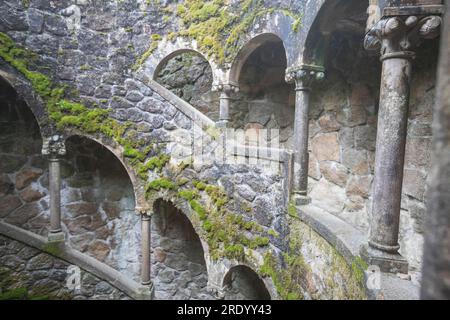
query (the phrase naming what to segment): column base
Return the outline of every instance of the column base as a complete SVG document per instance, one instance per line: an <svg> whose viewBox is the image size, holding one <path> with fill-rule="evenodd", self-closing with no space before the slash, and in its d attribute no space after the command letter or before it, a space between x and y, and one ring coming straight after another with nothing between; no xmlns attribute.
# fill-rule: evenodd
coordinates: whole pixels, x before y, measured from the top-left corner
<svg viewBox="0 0 450 320"><path fill-rule="evenodd" d="M407 260L398 253L390 253L382 251L378 249L373 248L368 245L363 245L360 251L362 258L370 265L374 265L379 267L381 272L394 273L394 274L399 273L408 274L408 264Z"/></svg>
<svg viewBox="0 0 450 320"><path fill-rule="evenodd" d="M154 298L154 286L152 281L149 282L149 283L145 285L143 283L138 289L138 300L153 300Z"/></svg>
<svg viewBox="0 0 450 320"><path fill-rule="evenodd" d="M219 128L227 128L229 121L227 120L220 120L216 122L216 126Z"/></svg>
<svg viewBox="0 0 450 320"><path fill-rule="evenodd" d="M295 195L294 193L293 199L296 206L307 205L311 203L311 198L308 196L296 193Z"/></svg>
<svg viewBox="0 0 450 320"><path fill-rule="evenodd" d="M66 241L65 240L65 234L61 231L57 232L49 232L48 237L48 242L57 243Z"/></svg>

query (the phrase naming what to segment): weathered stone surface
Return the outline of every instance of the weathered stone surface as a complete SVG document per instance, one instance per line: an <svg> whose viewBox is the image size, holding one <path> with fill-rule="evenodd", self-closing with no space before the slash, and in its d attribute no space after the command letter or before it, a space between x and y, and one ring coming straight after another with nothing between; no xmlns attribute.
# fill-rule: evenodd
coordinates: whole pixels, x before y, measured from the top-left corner
<svg viewBox="0 0 450 320"><path fill-rule="evenodd" d="M370 167L366 151L362 150L358 150L351 148L343 149L342 156L342 164L350 169L351 172L355 174L361 175L370 174Z"/></svg>
<svg viewBox="0 0 450 320"><path fill-rule="evenodd" d="M3 195L11 194L14 190L14 185L9 177L5 174L1 174L0 177L0 196L5 196Z"/></svg>
<svg viewBox="0 0 450 320"><path fill-rule="evenodd" d="M426 174L421 171L417 170L409 169L405 169L404 171L403 188L403 192L408 195L420 200L424 199L425 190L426 186Z"/></svg>
<svg viewBox="0 0 450 320"><path fill-rule="evenodd" d="M93 203L87 202L80 202L78 203L74 203L66 205L65 208L69 215L73 217L77 217L83 215L91 215L96 213L97 212L97 208L95 204Z"/></svg>
<svg viewBox="0 0 450 320"><path fill-rule="evenodd" d="M273 215L274 213L272 209L271 208L272 206L270 202L264 197L259 197L255 199L253 207L254 212L254 216L258 223L259 223L264 226L270 226L271 223L273 219Z"/></svg>
<svg viewBox="0 0 450 320"><path fill-rule="evenodd" d="M11 173L16 171L25 164L26 160L27 160L26 157L19 155L3 155L1 156L0 167L0 172L3 173Z"/></svg>
<svg viewBox="0 0 450 320"><path fill-rule="evenodd" d="M15 224L13 225L21 226L27 222L27 221L36 216L40 213L40 206L35 203L29 203L31 204L26 204L16 210L11 214L6 217L5 220L8 223Z"/></svg>
<svg viewBox="0 0 450 320"><path fill-rule="evenodd" d="M25 168L16 175L15 184L17 189L21 190L22 189L29 185L32 181L34 181L39 177L41 176L43 172L41 169L29 168Z"/></svg>
<svg viewBox="0 0 450 320"><path fill-rule="evenodd" d="M33 202L38 200L45 196L46 195L42 192L33 188L32 186L28 186L28 187L21 191L20 193L20 197L21 197L23 201L28 202Z"/></svg>
<svg viewBox="0 0 450 320"><path fill-rule="evenodd" d="M255 199L256 195L256 193L247 185L238 185L236 189L239 195L243 197L245 199L251 202Z"/></svg>
<svg viewBox="0 0 450 320"><path fill-rule="evenodd" d="M106 258L111 250L107 243L106 243L102 241L96 240L90 244L87 251L97 259L101 261L105 261Z"/></svg>
<svg viewBox="0 0 450 320"><path fill-rule="evenodd" d="M49 255L45 254L40 254L30 259L27 265L27 269L30 270L37 270L50 269L53 265L53 260Z"/></svg>
<svg viewBox="0 0 450 320"><path fill-rule="evenodd" d="M0 199L0 218L2 218L6 216L14 210L21 206L22 204L19 197L18 197L14 195L8 195L1 198Z"/></svg>
<svg viewBox="0 0 450 320"><path fill-rule="evenodd" d="M326 113L318 119L318 123L323 132L330 132L337 131L339 130L341 126L337 121L335 115L332 113Z"/></svg>
<svg viewBox="0 0 450 320"><path fill-rule="evenodd" d="M375 127L366 125L367 126L359 126L354 128L355 146L356 149L362 149L370 151L375 151L376 143L376 129Z"/></svg>
<svg viewBox="0 0 450 320"><path fill-rule="evenodd" d="M153 256L155 260L155 261L159 262L164 263L165 259L166 259L167 255L164 250L163 250L160 248L155 248L153 252Z"/></svg>
<svg viewBox="0 0 450 320"><path fill-rule="evenodd" d="M360 196L364 198L368 198L370 191L371 185L373 178L372 176L352 176L349 181L348 183L347 190L347 195L353 195Z"/></svg>
<svg viewBox="0 0 450 320"><path fill-rule="evenodd" d="M321 177L321 171L319 167L319 163L314 155L315 154L310 153L309 156L309 162L308 173L309 177L314 178L312 179L319 180Z"/></svg>
<svg viewBox="0 0 450 320"><path fill-rule="evenodd" d="M338 142L338 137L337 133L328 133L330 134L325 134L317 136L312 140L312 149L315 156L319 161L340 161L340 148Z"/></svg>
<svg viewBox="0 0 450 320"><path fill-rule="evenodd" d="M346 167L341 164L336 162L324 161L320 163L320 171L327 180L344 188L347 182L348 175L348 171Z"/></svg>
<svg viewBox="0 0 450 320"><path fill-rule="evenodd" d="M340 213L344 206L346 197L344 189L336 185L331 183L324 179L321 179L313 188L310 194L313 204L331 213L336 214Z"/></svg>

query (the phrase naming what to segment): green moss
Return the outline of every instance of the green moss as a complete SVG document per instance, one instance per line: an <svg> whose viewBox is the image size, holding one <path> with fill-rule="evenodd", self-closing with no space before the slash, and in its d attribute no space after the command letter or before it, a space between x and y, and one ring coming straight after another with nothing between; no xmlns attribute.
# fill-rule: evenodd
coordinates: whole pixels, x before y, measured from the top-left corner
<svg viewBox="0 0 450 320"><path fill-rule="evenodd" d="M198 192L195 190L189 190L185 189L178 192L178 196L179 196L186 200L190 201L194 199L198 198Z"/></svg>
<svg viewBox="0 0 450 320"><path fill-rule="evenodd" d="M292 217L297 218L298 216L297 209L293 201L290 201L288 205L288 215Z"/></svg>
<svg viewBox="0 0 450 320"><path fill-rule="evenodd" d="M27 297L28 292L26 288L24 287L19 287L7 291L0 294L0 300L25 300Z"/></svg>
<svg viewBox="0 0 450 320"><path fill-rule="evenodd" d="M280 236L275 230L271 229L269 229L268 232L268 234L276 238L278 238Z"/></svg>
<svg viewBox="0 0 450 320"><path fill-rule="evenodd" d="M231 4L223 0L211 0L207 1L195 0L188 0L180 3L175 6L170 4L164 7L158 9L163 12L175 12L175 18L178 18L178 28L169 32L167 37L170 41L178 37L186 37L195 40L199 47L201 52L214 59L220 64L224 64L233 60L239 50L242 34L247 33L251 26L260 18L268 14L278 12L292 19L292 32L298 32L302 18L301 14L294 12L289 7L267 7L263 0L247 0L241 1ZM159 39L154 39L152 34L152 41L149 48L135 64L139 68L142 64L153 52L157 48Z"/></svg>
<svg viewBox="0 0 450 320"><path fill-rule="evenodd" d="M161 172L163 168L170 160L170 155L162 153L160 154L152 157L145 162L145 164L138 166L137 172L140 177L144 179L146 179L149 170L156 170L157 172Z"/></svg>
<svg viewBox="0 0 450 320"><path fill-rule="evenodd" d="M196 200L192 199L188 202L191 207L197 214L200 219L201 220L205 220L207 216L207 210Z"/></svg>
<svg viewBox="0 0 450 320"><path fill-rule="evenodd" d="M355 278L360 284L364 286L365 278L365 271L367 270L368 266L367 264L361 257L357 256L352 262L351 267L352 273Z"/></svg>
<svg viewBox="0 0 450 320"><path fill-rule="evenodd" d="M153 181L146 185L146 191L153 190L154 190L158 191L163 189L170 190L175 190L177 189L177 185L170 180L166 178L162 178L154 180Z"/></svg>
<svg viewBox="0 0 450 320"><path fill-rule="evenodd" d="M42 249L45 252L56 257L62 256L61 255L63 250L62 248L62 244L57 242L49 242L43 246Z"/></svg>

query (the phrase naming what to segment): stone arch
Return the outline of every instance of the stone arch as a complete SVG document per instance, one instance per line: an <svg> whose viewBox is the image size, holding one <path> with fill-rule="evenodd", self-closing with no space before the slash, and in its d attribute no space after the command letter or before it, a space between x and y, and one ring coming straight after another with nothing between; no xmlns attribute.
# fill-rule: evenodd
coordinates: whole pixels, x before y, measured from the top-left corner
<svg viewBox="0 0 450 320"><path fill-rule="evenodd" d="M208 270L206 261L207 251L204 244L189 218L171 201L158 198L153 203L152 228L152 267L153 279L155 287L155 294L158 299L215 299L208 291Z"/></svg>
<svg viewBox="0 0 450 320"><path fill-rule="evenodd" d="M24 89L25 82L19 82L11 73L5 73L2 68L0 72L0 200L0 218L6 222L39 234L46 234L46 224L41 222L47 217L43 213L48 207L48 192L46 187L45 174L47 164L41 153L42 145L42 136L39 123L34 112L17 88Z"/></svg>
<svg viewBox="0 0 450 320"><path fill-rule="evenodd" d="M300 56L301 64L323 66L326 58L326 52L330 44L330 38L333 31L340 30L353 33L360 32L364 33L365 27L352 20L352 14L361 12L361 10L366 13L369 6L369 0L359 1L361 0L346 0L330 1L331 0L322 2L322 5L315 7L317 11L314 16L310 15L311 24L305 36L305 43L303 47L303 51Z"/></svg>
<svg viewBox="0 0 450 320"><path fill-rule="evenodd" d="M288 64L286 46L282 39L274 33L264 33L255 37L240 51L231 68L230 75L230 81L239 87L239 93L233 95L231 102L229 126L238 129L270 129L279 130L270 132L270 147L275 148L283 147L288 148L292 143L294 122L295 98L295 92L292 85L285 82L285 74Z"/></svg>
<svg viewBox="0 0 450 320"><path fill-rule="evenodd" d="M238 55L236 57L233 61L232 65L236 63L236 58L238 58L241 52L245 52L248 45L252 43L252 41L260 36L268 35L270 34L279 38L282 42L286 52L287 66L291 67L295 65L301 48L303 29L303 20L302 20L298 31L293 31L293 18L281 11L276 10L263 17L264 21L261 23L256 23L252 25L245 36L245 41L239 49ZM231 70L228 70L227 80L233 81L233 76L231 76ZM314 5L316 5L316 1L314 1Z"/></svg>
<svg viewBox="0 0 450 320"><path fill-rule="evenodd" d="M65 139L67 154L61 161L61 174L62 178L61 189L62 227L67 236L67 242L70 246L95 258L107 264L131 278L138 279L140 266L139 262L140 244L139 238L140 218L135 214L136 198L132 180L123 162L111 149L97 140L83 135L72 134Z"/></svg>
<svg viewBox="0 0 450 320"><path fill-rule="evenodd" d="M29 81L21 74L17 70L1 60L0 61L0 79L9 84L15 91L26 103L33 114L39 126L41 136L52 136L54 129L49 120L45 103L35 91Z"/></svg>
<svg viewBox="0 0 450 320"><path fill-rule="evenodd" d="M180 49L172 52L161 60L155 69L153 76L154 80L175 94L214 121L218 121L219 115L219 98L218 94L214 89L214 72L210 61L201 53L192 49Z"/></svg>
<svg viewBox="0 0 450 320"><path fill-rule="evenodd" d="M72 137L77 136L85 138L93 141L103 147L109 150L120 163L126 172L132 184L133 188L136 205L138 207L147 207L147 202L145 198L145 185L136 174L135 170L128 163L123 155L123 147L117 144L113 141L109 139L105 139L101 136L95 136L71 129L65 132L65 142Z"/></svg>
<svg viewBox="0 0 450 320"><path fill-rule="evenodd" d="M225 300L270 300L271 296L267 287L263 279L251 268L245 265L236 265L229 269L225 275L222 282L223 293Z"/></svg>
<svg viewBox="0 0 450 320"><path fill-rule="evenodd" d="M154 80L162 65L175 56L184 52L194 52L203 57L210 64L213 74L213 83L217 83L222 72L216 63L212 60L198 48L195 41L191 42L184 38L178 37L173 40L169 40L165 36L159 43L157 49L148 57L143 66L141 72L150 78Z"/></svg>
<svg viewBox="0 0 450 320"><path fill-rule="evenodd" d="M286 48L284 44L282 39L275 33L263 33L255 36L250 40L242 47L233 61L230 68L229 77L229 81L231 84L238 85L241 72L244 65L247 60L252 53L258 48L262 45L269 42L277 42L281 41L286 53Z"/></svg>

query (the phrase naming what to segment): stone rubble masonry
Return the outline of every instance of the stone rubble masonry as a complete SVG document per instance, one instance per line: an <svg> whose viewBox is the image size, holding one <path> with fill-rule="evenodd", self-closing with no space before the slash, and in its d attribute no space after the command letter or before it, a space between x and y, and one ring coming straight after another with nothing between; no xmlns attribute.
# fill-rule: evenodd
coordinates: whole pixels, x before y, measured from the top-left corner
<svg viewBox="0 0 450 320"><path fill-rule="evenodd" d="M59 14L67 5L66 1L31 1L27 9L22 0L0 1L0 32L5 32L18 43L37 53L39 71L50 75L55 83L67 85L78 92L83 103L90 107L96 106L111 110L111 116L120 121L130 121L139 126L138 137L159 144L167 142L173 130L185 130L186 136L196 124L192 119L201 117L181 103L171 94L150 81L131 73L132 66L149 45L148 33L161 33L169 29L171 21L164 21L155 10L141 11L142 0L134 2L112 1L97 3L101 10L85 1L76 1L83 16ZM327 69L327 79L312 91L310 127L310 193L314 203L342 218L363 231L367 231L373 170L380 66L377 60L360 51L361 44L353 39L343 39L337 36L334 40L338 50ZM96 149L88 147L72 158L68 157L63 164L63 227L73 247L96 256L132 277L139 275L137 223L129 180L104 181L102 168L114 161L95 158ZM46 235L48 226L48 181L47 162L40 156L41 142L33 117L26 116L19 126L2 126L6 122L1 117L0 150L0 218L41 235ZM407 145L400 239L403 256L407 257L413 271L420 271L422 223L425 212L424 194L428 169L433 99L435 48L431 43L419 53L412 85ZM282 188L284 177L265 173L251 166L213 166L197 168L191 172L193 178L222 186L241 203L253 209L252 216L237 204L234 211L274 229L281 237L272 240L279 251L285 249L289 228L283 214L285 206ZM235 126L243 128L250 121L268 128L281 128L282 141L289 145L294 108L284 98L295 93L279 87L272 95L244 97L236 102ZM5 100L2 91L2 111L22 103L9 95ZM162 246L155 260L158 264L171 259ZM203 90L208 82L200 78L197 83ZM287 44L288 59L294 45ZM1 60L0 69L11 70ZM182 83L183 93L190 85ZM122 186L117 190L104 186ZM270 70L272 76L281 70ZM349 64L348 57L357 58ZM261 24L258 28L263 32L265 26ZM205 94L213 102L215 97Z"/></svg>
<svg viewBox="0 0 450 320"><path fill-rule="evenodd" d="M108 283L81 269L81 288L73 290L67 287L66 282L71 273L68 273L68 269L71 265L66 262L22 243L0 235L0 296L15 295L19 297L26 294L25 299L52 299L75 300L108 300L112 299L121 300L130 300L128 296Z"/></svg>

